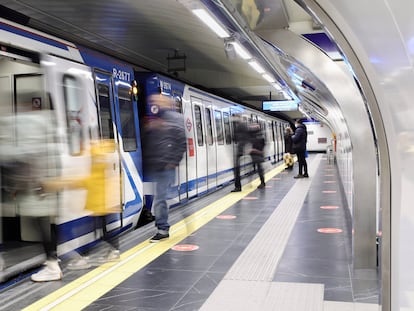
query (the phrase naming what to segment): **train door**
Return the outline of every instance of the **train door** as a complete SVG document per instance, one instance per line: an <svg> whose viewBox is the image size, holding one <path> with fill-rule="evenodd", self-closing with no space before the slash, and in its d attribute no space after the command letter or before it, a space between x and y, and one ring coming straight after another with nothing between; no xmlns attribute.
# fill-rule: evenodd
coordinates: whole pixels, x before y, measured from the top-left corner
<svg viewBox="0 0 414 311"><path fill-rule="evenodd" d="M189 195L188 172L188 159L193 156L193 150L191 149L193 146L193 139L187 137L187 146L188 149L183 158L182 161L177 170L176 179L177 177L178 193L178 197L180 202L188 199ZM184 108L182 101L182 93L178 93L173 90L173 96L175 103L175 110L183 116L185 120L186 131L189 131L190 132L192 124L190 119L185 119L185 115ZM186 136L187 136L187 132L186 132Z"/></svg>
<svg viewBox="0 0 414 311"><path fill-rule="evenodd" d="M27 61L18 61L10 55L6 55L1 58L0 75L0 94L2 99L0 103L0 122L1 132L0 143L2 163L0 169L1 202L0 207L0 242L2 250L0 254L0 282L4 281L11 276L19 273L24 269L28 269L39 264L45 260L44 251L41 245L33 242L41 241L37 231L33 225L27 222L31 219L21 215L20 208L16 203L16 193L21 189L26 189L31 178L30 172L21 165L26 161L43 160L32 156L29 160L23 152L19 152L20 148L24 146L26 151L42 148L49 140L46 136L30 130L33 125L26 121L33 121L31 117L21 119L20 116L28 112L51 109L50 102L45 88L44 77L38 64ZM57 167L50 165L51 170ZM31 236L30 232L35 234Z"/></svg>
<svg viewBox="0 0 414 311"><path fill-rule="evenodd" d="M205 132L206 134L206 138L207 164L206 162L207 168L207 189L210 190L215 189L217 185L217 153L215 141L213 132L213 128L212 107L210 103L204 102L205 106L204 111L204 115L206 128Z"/></svg>
<svg viewBox="0 0 414 311"><path fill-rule="evenodd" d="M192 108L193 112L194 124L194 128L196 141L195 146L196 161L195 168L196 173L195 180L196 195L203 192L207 190L207 171L206 152L204 130L202 112L203 113L201 100L191 97Z"/></svg>
<svg viewBox="0 0 414 311"><path fill-rule="evenodd" d="M276 163L278 161L276 160L277 154L277 149L276 144L277 144L275 132L275 123L274 121L270 121L271 124L269 125L271 126L270 131L272 132L271 135L271 142L269 143L273 144L269 147L271 147L272 157L272 164Z"/></svg>
<svg viewBox="0 0 414 311"><path fill-rule="evenodd" d="M111 169L106 171L109 180L111 180L111 197L106 199L111 207L117 208L121 211L124 205L122 191L120 156L120 147L119 143L120 139L115 128L117 113L114 90L115 91L113 83L112 74L101 71L95 70L94 73L96 84L96 92L97 96L96 109L98 113L98 121L99 127L98 131L99 139L108 141L113 143L114 148L111 150L107 150ZM120 225L122 226L122 220Z"/></svg>

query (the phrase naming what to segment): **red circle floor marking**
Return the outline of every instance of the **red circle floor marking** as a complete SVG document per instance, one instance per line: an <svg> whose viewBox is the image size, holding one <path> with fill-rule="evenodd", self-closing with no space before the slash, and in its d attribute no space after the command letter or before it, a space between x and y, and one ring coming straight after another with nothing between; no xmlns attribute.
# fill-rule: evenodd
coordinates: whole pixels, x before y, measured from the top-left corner
<svg viewBox="0 0 414 311"><path fill-rule="evenodd" d="M226 220L233 219L237 218L237 216L233 215L219 215L215 218L220 219Z"/></svg>
<svg viewBox="0 0 414 311"><path fill-rule="evenodd" d="M255 197L249 196L251 197L247 196L242 199L247 200L255 200L259 198Z"/></svg>
<svg viewBox="0 0 414 311"><path fill-rule="evenodd" d="M335 190L323 190L322 193L329 194L338 192Z"/></svg>
<svg viewBox="0 0 414 311"><path fill-rule="evenodd" d="M187 252L188 251L193 251L199 249L199 246L190 244L180 244L172 247L172 250L179 251Z"/></svg>
<svg viewBox="0 0 414 311"><path fill-rule="evenodd" d="M321 209L337 209L340 207L338 206L320 206Z"/></svg>
<svg viewBox="0 0 414 311"><path fill-rule="evenodd" d="M320 228L316 230L321 233L328 233L326 234L335 233L340 233L344 230L337 228Z"/></svg>

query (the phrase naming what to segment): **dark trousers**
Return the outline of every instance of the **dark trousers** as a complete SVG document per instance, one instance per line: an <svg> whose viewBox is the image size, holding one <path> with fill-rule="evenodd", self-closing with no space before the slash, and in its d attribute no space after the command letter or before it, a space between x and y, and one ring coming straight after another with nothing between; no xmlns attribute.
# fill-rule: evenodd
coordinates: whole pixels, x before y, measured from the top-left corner
<svg viewBox="0 0 414 311"><path fill-rule="evenodd" d="M261 182L261 184L265 184L264 175L264 171L262 163L263 163L263 159L262 157L252 156L252 160L253 164L257 169L258 174Z"/></svg>
<svg viewBox="0 0 414 311"><path fill-rule="evenodd" d="M235 181L235 188L240 189L241 189L241 185L240 170L240 156L236 156L235 159L234 175Z"/></svg>
<svg viewBox="0 0 414 311"><path fill-rule="evenodd" d="M36 217L35 220L41 235L43 248L48 259L57 259L57 242L56 225L50 223L50 216L44 217Z"/></svg>
<svg viewBox="0 0 414 311"><path fill-rule="evenodd" d="M296 152L298 160L299 168L299 174L303 175L302 174L302 173L306 175L307 174L308 174L307 164L306 159L305 152L306 152L305 150L301 150L301 151Z"/></svg>

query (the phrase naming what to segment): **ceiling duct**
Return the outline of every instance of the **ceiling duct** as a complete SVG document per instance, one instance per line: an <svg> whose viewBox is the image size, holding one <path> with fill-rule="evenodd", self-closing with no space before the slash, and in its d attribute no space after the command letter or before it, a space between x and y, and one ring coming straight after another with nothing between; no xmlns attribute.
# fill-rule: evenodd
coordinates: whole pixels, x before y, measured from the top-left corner
<svg viewBox="0 0 414 311"><path fill-rule="evenodd" d="M299 97L303 100L304 100L314 109L319 112L319 114L323 116L327 116L328 115L328 111L323 106L318 103L320 103L320 99L313 93L306 89L305 89L299 93Z"/></svg>

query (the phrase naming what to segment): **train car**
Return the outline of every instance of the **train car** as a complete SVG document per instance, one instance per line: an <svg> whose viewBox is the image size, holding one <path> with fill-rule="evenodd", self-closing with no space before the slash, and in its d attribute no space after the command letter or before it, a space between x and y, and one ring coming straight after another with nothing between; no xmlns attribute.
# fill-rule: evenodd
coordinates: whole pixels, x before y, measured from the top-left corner
<svg viewBox="0 0 414 311"><path fill-rule="evenodd" d="M174 207L215 190L233 181L234 177L233 171L235 148L233 121L234 115L239 115L246 124L259 123L266 139L265 156L265 165L270 165L282 159L284 147L283 142L283 129L288 123L260 112L219 97L189 85L159 74L149 73L135 73L140 89L141 117L152 118L158 111L157 107L146 105L145 99L150 95L160 93L174 98L176 106L171 108L183 114L186 129L187 151L177 170L176 182L169 190L171 198L169 204ZM143 158L144 174L144 190L146 206L150 209L152 202L153 181L145 176L146 162L152 160ZM254 170L247 146L246 155L241 160L241 175L251 174Z"/></svg>
<svg viewBox="0 0 414 311"><path fill-rule="evenodd" d="M109 152L110 174L119 186L112 189L111 204L119 207L119 212L106 216L106 230L116 234L136 228L144 203L149 207L152 199L151 182L145 176L141 147L140 120L145 117L150 117L156 110L146 104L145 97L156 92L161 92L175 99L176 107L171 107L183 114L186 128L187 151L178 169L176 184L171 188L170 205L174 207L215 190L233 181L234 149L233 115L239 114L246 124L259 123L266 138L265 166L281 160L283 152L283 129L287 123L181 82L158 74L138 74L132 65L67 41L0 18L0 91L2 98L0 105L1 116L0 125L8 124L9 128L3 126L0 138L0 150L12 150L12 145L20 145L23 134L30 138L30 131L24 131L25 125L22 117L25 112L50 111L50 126L53 130L58 159L55 170L61 179L86 178L91 174L91 146L95 140L111 141L114 148ZM7 187L7 169L11 168L3 153L1 159L1 237L2 257L0 263L0 281L43 263L45 259L38 232L33 223L33 215L24 214ZM63 257L68 256L74 251L83 252L98 243L103 230L97 230L93 215L85 208L87 196L86 189L68 187L58 193L58 209L51 219L58 233L58 256ZM241 175L247 175L255 171L250 158L247 154L241 161ZM131 87L134 79L138 79L142 88L141 97L132 96Z"/></svg>
<svg viewBox="0 0 414 311"><path fill-rule="evenodd" d="M0 90L2 99L0 107L3 125L0 146L3 151L11 149L13 145L19 145L25 136L30 137L30 129L24 121L25 112L43 111L51 111L50 127L54 127L55 141L59 151L57 169L61 178L85 178L90 174L91 164L90 145L92 141L102 139L112 141L115 148L110 152L111 172L106 172L116 178L119 187L113 190L112 205L119 207L119 212L106 217L107 230L116 233L135 228L142 209L142 181L141 152L137 105L130 93L133 76L132 66L87 49L81 49L72 43L8 21L0 19ZM7 169L10 169L10 160L3 154L1 165L2 173L1 221L2 229L1 241L2 253L0 269L0 282L19 272L40 264L45 260L38 232L32 224L33 217L22 212L22 208L13 198L12 194L7 188ZM85 210L86 190L80 189L66 189L58 194L58 211L52 218L58 233L58 255L64 256L74 250L82 250L94 244L99 238L91 212ZM5 116L9 116L8 120L17 120L7 124ZM44 202L39 201L39 207Z"/></svg>

